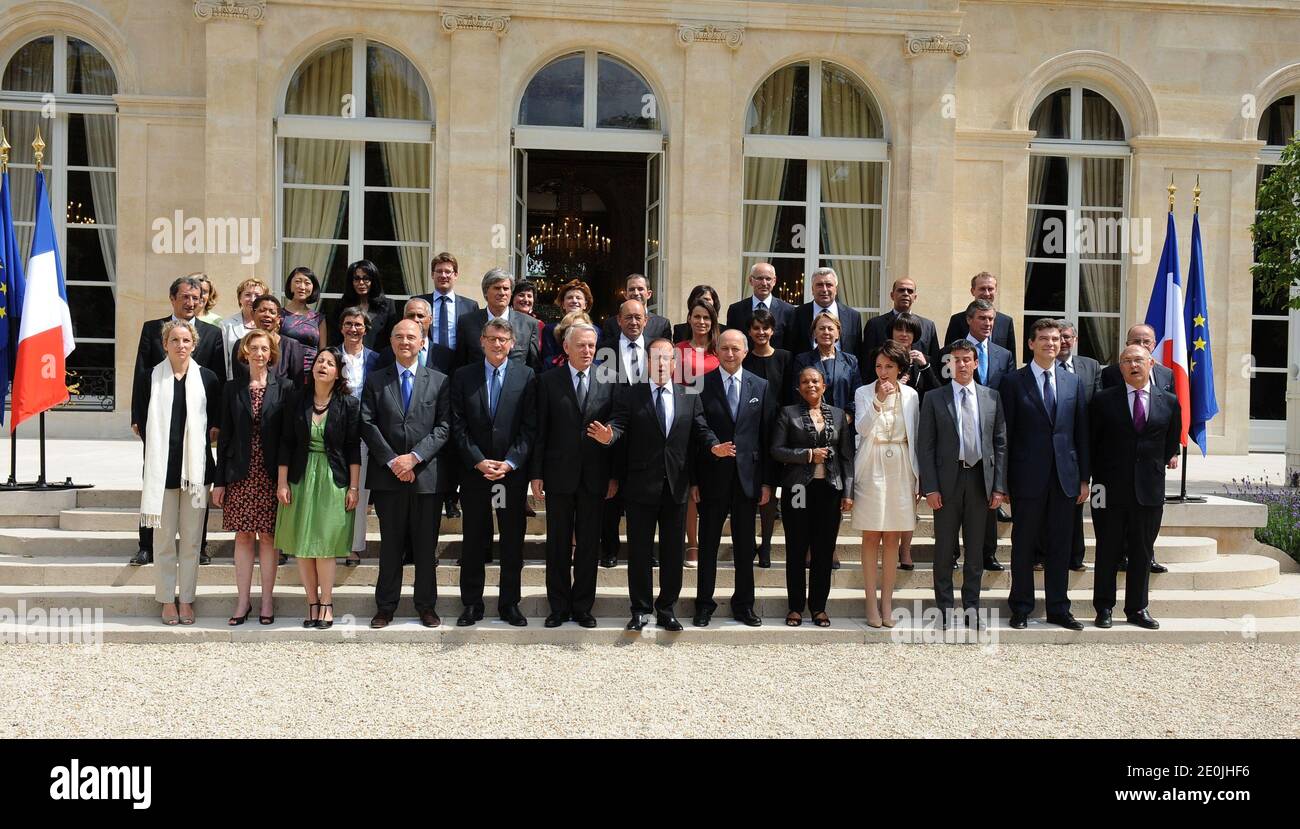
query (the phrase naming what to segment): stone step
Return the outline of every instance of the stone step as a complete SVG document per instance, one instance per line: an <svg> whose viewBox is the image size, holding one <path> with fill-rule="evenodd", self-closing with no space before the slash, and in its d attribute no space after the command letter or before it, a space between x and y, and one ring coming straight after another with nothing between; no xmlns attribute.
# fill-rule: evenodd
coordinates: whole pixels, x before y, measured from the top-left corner
<svg viewBox="0 0 1300 829"><path fill-rule="evenodd" d="M35 558L0 556L0 586L152 586L155 578L153 566L134 567L122 562L105 561L102 557L45 557ZM1279 578L1278 562L1261 555L1217 556L1209 561L1169 564L1169 573L1151 575L1151 588L1166 590L1239 589L1271 585ZM374 586L379 570L372 558L354 568L336 567L336 585ZM222 586L235 584L235 569L232 562L220 559L199 569L199 585ZM913 571L897 571L897 589L927 588L932 585L932 564L921 561ZM845 562L840 569L832 572L832 587L862 589L864 576L859 562ZM756 587L784 588L786 574L783 563L770 568L754 568ZM597 568L598 587L626 588L628 568L622 564L615 568ZM522 584L545 587L545 563L539 560L526 562L522 572ZM277 582L281 590L300 586L298 567L291 561L277 571ZM731 562L719 562L716 583L718 591L730 591L735 582L735 571ZM1010 571L984 573L984 589L1010 589ZM1070 573L1070 589L1092 590L1095 572L1090 565L1086 572ZM459 582L459 568L446 563L438 568L438 584L452 587ZM688 567L684 568L684 585L693 588L698 584L699 569ZM486 571L487 584L499 584L500 569L492 564ZM404 568L404 584L414 584L414 568ZM964 579L960 570L953 573L954 585L959 588ZM1043 573L1035 573L1035 582L1042 589ZM253 575L254 584L260 584L260 570Z"/></svg>
<svg viewBox="0 0 1300 829"><path fill-rule="evenodd" d="M0 529L0 555L57 556L94 555L127 560L138 548L138 533L120 531L92 533L47 529L12 529ZM1205 561L1215 557L1217 550L1215 539L1195 536L1161 536L1156 543L1156 558L1163 563ZM233 533L210 531L208 552L216 558L231 557L233 549ZM836 546L842 561L860 560L861 537L841 534ZM459 556L461 536L444 532L439 539L439 557L455 559ZM525 558L543 560L545 556L545 535L531 534L525 537ZM930 561L933 557L933 539L915 538L912 547L914 561ZM1010 559L1010 538L1000 538L998 557L1005 565ZM773 559L777 561L784 559L785 538L773 537ZM379 551L379 534L367 533L368 544L367 555L377 556ZM1085 559L1092 560L1095 554L1095 539L1085 539ZM720 559L730 559L731 541L725 538L720 547ZM626 538L624 538L622 555L626 558Z"/></svg>
<svg viewBox="0 0 1300 829"><path fill-rule="evenodd" d="M1269 587L1237 590L1152 590L1149 609L1156 618L1240 619L1247 616L1260 618L1300 616L1300 575L1286 574ZM105 617L147 617L158 613L152 586L0 586L0 606L21 613L27 609L101 609ZM346 585L336 588L333 595L336 616L350 615L368 618L374 611L374 588ZM233 585L205 585L198 588L196 603L199 616L218 617L233 612L236 592ZM863 614L864 598L861 589L833 588L826 608L831 617L855 617ZM628 599L625 589L607 587L598 589L593 615L615 618L628 614ZM755 612L764 617L784 616L788 604L784 588L761 588L756 591ZM549 611L544 588L530 585L523 588L520 609L528 617L544 617ZM933 606L933 591L927 587L895 591L895 607ZM463 609L454 587L440 589L437 607L440 615L454 618ZM1091 590L1071 590L1070 598L1080 616L1091 617ZM678 617L689 617L694 611L694 589L684 588L677 606ZM1006 609L1007 590L984 590L985 606ZM302 597L280 595L280 613L302 613ZM404 590L397 615L414 616L409 590ZM485 596L486 613L493 616L496 611L496 589L488 586ZM722 616L728 614L726 591L716 594ZM1038 609L1042 610L1042 593L1038 590ZM1123 590L1118 604L1122 608Z"/></svg>

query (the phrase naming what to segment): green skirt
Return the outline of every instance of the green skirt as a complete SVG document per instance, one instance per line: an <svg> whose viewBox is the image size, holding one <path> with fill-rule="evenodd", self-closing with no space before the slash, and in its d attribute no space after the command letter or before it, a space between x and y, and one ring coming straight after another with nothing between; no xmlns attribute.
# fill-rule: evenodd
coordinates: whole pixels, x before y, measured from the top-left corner
<svg viewBox="0 0 1300 829"><path fill-rule="evenodd" d="M355 511L345 510L346 488L340 488L334 482L331 468L323 452L311 450L302 481L291 485L291 503L278 508L275 532L276 545L287 554L300 558L332 558L345 557L350 554L354 527Z"/></svg>

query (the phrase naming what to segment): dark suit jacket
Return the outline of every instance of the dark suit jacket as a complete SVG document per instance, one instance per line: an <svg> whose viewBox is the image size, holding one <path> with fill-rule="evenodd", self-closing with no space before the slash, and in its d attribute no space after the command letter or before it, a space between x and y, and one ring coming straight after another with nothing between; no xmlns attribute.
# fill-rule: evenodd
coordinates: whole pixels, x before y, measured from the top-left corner
<svg viewBox="0 0 1300 829"><path fill-rule="evenodd" d="M1157 362L1153 366L1150 379L1153 385L1172 394L1176 394L1172 370ZM1107 365L1101 370L1099 384L1101 389L1126 385L1118 363Z"/></svg>
<svg viewBox="0 0 1300 829"><path fill-rule="evenodd" d="M785 492L796 486L807 486L813 479L813 465L808 462L808 450L815 447L803 424L803 418L807 405L802 402L782 408L777 414L771 441L771 453L773 460L783 465L779 483ZM825 464L826 480L846 498L853 492L854 449L854 431L842 409L832 406L830 412L836 440L833 457Z"/></svg>
<svg viewBox="0 0 1300 829"><path fill-rule="evenodd" d="M775 326L771 341L772 348L787 349L785 344L785 331L795 310L795 306L771 294L766 302L775 320ZM753 313L753 295L751 294L729 306L726 315L726 328L739 329L748 337Z"/></svg>
<svg viewBox="0 0 1300 829"><path fill-rule="evenodd" d="M1036 385L1031 365L1027 365L1003 378L999 389L1010 442L1008 461L1008 492L1014 504L1016 498L1042 499L1053 482L1049 477L1050 459L1055 460L1056 482L1062 493L1071 498L1078 498L1080 483L1089 479L1091 469L1087 412L1081 381L1058 365L1054 367L1053 379L1056 401L1055 421L1049 421L1040 390Z"/></svg>
<svg viewBox="0 0 1300 829"><path fill-rule="evenodd" d="M142 436L146 409L149 392L149 382L152 369L166 358L161 337L163 325L172 318L168 315L163 318L145 322L141 330L133 376L133 389L131 411L131 422L140 426ZM192 354L193 361L213 372L224 386L226 374L226 360L220 328L195 319L195 327L198 334L198 343ZM218 404L221 397L218 390ZM219 421L212 425L219 425Z"/></svg>
<svg viewBox="0 0 1300 829"><path fill-rule="evenodd" d="M372 490L397 490L413 485L420 494L449 492L450 484L447 460L437 457L450 437L450 394L447 376L427 367L416 367L409 410L403 411L398 365L377 369L367 378L361 404L361 435L368 448L367 487ZM422 459L414 468L416 479L411 485L399 481L387 464L396 457L413 451Z"/></svg>
<svg viewBox="0 0 1300 829"><path fill-rule="evenodd" d="M360 465L360 403L350 395L335 395L329 403L323 438L326 457L330 466L334 483L345 490L350 484L350 465ZM284 414L283 430L279 450L279 465L288 467L288 482L299 483L305 473L309 454L310 430L313 416L314 388L303 388L296 391Z"/></svg>
<svg viewBox="0 0 1300 829"><path fill-rule="evenodd" d="M529 477L528 462L537 431L536 378L530 367L506 362L507 370L501 389L495 419L490 413L488 388L483 362L466 365L457 370L451 380L451 433L466 472L462 480L468 484L480 484L485 487L490 483L473 467L485 459L509 461L515 468L504 480L523 484Z"/></svg>
<svg viewBox="0 0 1300 829"><path fill-rule="evenodd" d="M1086 403L1090 405L1095 393L1101 389L1100 377L1101 373L1101 366L1095 359L1080 355L1075 355L1070 359L1075 373L1079 378L1083 386Z"/></svg>
<svg viewBox="0 0 1300 829"><path fill-rule="evenodd" d="M220 434L217 445L217 464L216 485L225 486L245 479L249 473L252 433L252 405L248 380L231 380L224 385L221 408ZM262 400L260 434L264 463L269 478L275 483L278 473L278 447L281 437L284 408L292 398L292 386L287 380L269 374Z"/></svg>
<svg viewBox="0 0 1300 829"><path fill-rule="evenodd" d="M198 366L192 358L190 371L197 368L200 372L206 398L206 411L208 428L219 428L221 424L222 397L224 384L224 374L219 374L203 366ZM133 399L133 410L138 402L141 408L141 414L138 420L133 419L139 426L142 442L147 432L148 406L152 391L149 379L153 366ZM204 483L214 483L217 474L216 465L210 447L206 452L207 459ZM222 350L218 345L218 354Z"/></svg>
<svg viewBox="0 0 1300 829"><path fill-rule="evenodd" d="M990 339L995 343L1015 355L1023 349L1023 344L1016 344L1014 319L1007 315L997 311L993 331ZM944 347L957 340L966 337L969 332L965 309L951 316L943 342Z"/></svg>
<svg viewBox="0 0 1300 829"><path fill-rule="evenodd" d="M509 313L509 321L514 334L514 344L507 358L515 365L524 365L537 372L540 365L540 344L538 319L511 309ZM485 356L481 347L480 338L488 317L488 309L481 308L458 318L456 334L457 344L453 364L454 368L472 364L481 364Z"/></svg>
<svg viewBox="0 0 1300 829"><path fill-rule="evenodd" d="M656 339L667 339L676 343L672 338L672 324L667 318L650 312L646 325L643 330L644 341L647 347ZM612 339L617 340L621 331L618 322L617 313L604 320L601 330L601 340L607 340Z"/></svg>
<svg viewBox="0 0 1300 829"><path fill-rule="evenodd" d="M279 340L279 356L275 364L271 366L271 373L278 378L285 380L296 388L305 384L307 378L303 368L304 362L304 348L300 342L286 335L280 335ZM232 347L229 358L233 373L232 381L247 383L249 376L248 366L237 358L240 342L236 342Z"/></svg>
<svg viewBox="0 0 1300 829"><path fill-rule="evenodd" d="M542 479L546 491L569 495L580 492L603 499L612 476L612 449L585 435L587 427L593 420L608 424L612 417L616 384L601 378L594 365L588 378L586 406L580 411L569 368L565 365L544 373L537 382L538 421L536 442L532 452L530 479Z"/></svg>
<svg viewBox="0 0 1300 829"><path fill-rule="evenodd" d="M1012 373L1016 369L1014 353L993 342L991 337L988 346L988 378L981 377L977 366L975 374L975 381L981 385L997 390L1006 376ZM943 372L944 362L950 352L946 346L942 351L937 370L944 386L951 382L950 372Z"/></svg>
<svg viewBox="0 0 1300 829"><path fill-rule="evenodd" d="M1090 408L1090 420L1093 485L1104 487L1105 507L1164 506L1166 465L1180 450L1181 408L1176 396L1153 385L1148 398L1146 425L1140 434L1136 430L1128 407L1128 385L1112 386L1097 393Z"/></svg>
<svg viewBox="0 0 1300 829"><path fill-rule="evenodd" d="M455 357L453 350L441 344L432 341L437 337L438 318L437 320L438 308L435 302L436 291L416 297L426 300L432 310L432 320L430 332L430 360L432 367L445 374L450 375ZM479 305L474 301L456 293L454 313L448 323L450 329L455 330L460 317L479 310Z"/></svg>
<svg viewBox="0 0 1300 829"><path fill-rule="evenodd" d="M898 314L892 309L871 319L864 326L862 347L859 356L864 383L874 382L876 378L874 361L870 357L871 351L890 339L890 327ZM921 337L913 344L913 348L925 354L932 365L938 365L943 344L939 343L935 326L932 320L914 314L920 323L922 331Z"/></svg>
<svg viewBox="0 0 1300 829"><path fill-rule="evenodd" d="M777 411L777 395L764 379L742 369L738 416L734 421L726 397L724 379L720 368L704 375L700 396L706 422L719 442L735 442L736 457L718 458L702 446L697 457L697 480L703 499L730 498L732 482L738 477L745 497L758 501L762 485L774 485L775 471L769 452L771 430Z"/></svg>
<svg viewBox="0 0 1300 829"><path fill-rule="evenodd" d="M951 385L944 385L941 390L922 399L917 440L917 454L919 466L920 489L923 494L938 492L945 498L954 497L959 485L960 458L959 417ZM1006 493L1007 431L999 394L986 386L976 385L979 435L986 496L991 497L994 491Z"/></svg>
<svg viewBox="0 0 1300 829"><path fill-rule="evenodd" d="M673 423L666 438L661 428L652 393L653 383L643 382L620 389L616 394L611 426L615 429L615 465L621 479L620 493L626 502L655 505L661 503L665 481L674 503L685 504L695 475L694 460L698 450L712 448L718 441L705 420L699 394L688 394L684 387L670 383L674 402Z"/></svg>
<svg viewBox="0 0 1300 829"><path fill-rule="evenodd" d="M798 306L790 316L790 321L784 336L785 348L797 357L801 354L815 349L812 340L813 308L815 303L811 301ZM861 353L863 325L858 311L836 299L837 312L841 327L841 333L839 345L842 350L856 357Z"/></svg>
<svg viewBox="0 0 1300 829"><path fill-rule="evenodd" d="M798 379L803 369L810 366L816 367L826 380L826 388L824 395L826 402L847 412L851 419L854 415L855 393L862 383L858 362L854 355L842 350L837 350L836 359L833 364L833 376L827 376L824 365L818 351L809 351L795 356L790 374L791 395L788 399L799 400Z"/></svg>

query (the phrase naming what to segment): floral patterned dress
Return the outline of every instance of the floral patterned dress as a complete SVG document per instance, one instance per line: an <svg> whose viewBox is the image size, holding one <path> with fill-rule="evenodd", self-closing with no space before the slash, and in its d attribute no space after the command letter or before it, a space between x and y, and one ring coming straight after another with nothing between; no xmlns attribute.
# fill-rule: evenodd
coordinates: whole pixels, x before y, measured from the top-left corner
<svg viewBox="0 0 1300 829"><path fill-rule="evenodd" d="M308 375L320 346L319 337L322 314L319 310L301 314L285 311L282 316L280 331L283 335L293 338L303 345L303 372L304 376Z"/></svg>
<svg viewBox="0 0 1300 829"><path fill-rule="evenodd" d="M265 451L261 439L261 416L265 387L249 388L253 414L248 475L242 480L230 483L227 487L223 513L223 530L229 532L255 532L272 533L276 527L277 505L274 483L267 473L265 462Z"/></svg>

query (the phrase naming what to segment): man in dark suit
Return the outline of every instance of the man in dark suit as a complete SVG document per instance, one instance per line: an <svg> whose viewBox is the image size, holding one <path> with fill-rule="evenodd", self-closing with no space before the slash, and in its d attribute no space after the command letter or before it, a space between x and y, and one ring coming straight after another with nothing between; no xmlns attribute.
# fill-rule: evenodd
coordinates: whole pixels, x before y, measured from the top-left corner
<svg viewBox="0 0 1300 829"><path fill-rule="evenodd" d="M615 379L593 368L598 332L594 326L580 322L566 330L563 346L568 361L565 367L543 373L538 382L538 435L531 462L533 498L546 500L547 532L546 584L550 611L544 626L556 627L571 619L586 629L597 626L592 611L595 600L602 514L609 499L615 496L619 485L612 472L610 448L596 436L613 436L608 431L616 385Z"/></svg>
<svg viewBox="0 0 1300 829"><path fill-rule="evenodd" d="M439 499L449 488L446 459L438 457L450 436L450 394L447 376L416 361L424 340L419 325L411 320L400 320L394 327L389 340L396 357L394 364L374 371L366 380L361 407L361 434L370 454L366 478L380 523L381 547L376 592L377 611L370 624L372 628L384 628L391 622L400 598L404 558L409 550L415 567L414 603L422 625L435 628L442 623L437 613L436 559L440 519Z"/></svg>
<svg viewBox="0 0 1300 829"><path fill-rule="evenodd" d="M633 301L637 302L642 306L645 317L643 332L647 343L662 338L671 340L673 327L669 319L649 311L649 303L653 293L645 276L633 272L625 279L624 302ZM620 318L622 305L619 313L607 318L602 325L602 341L617 338L621 325Z"/></svg>
<svg viewBox="0 0 1300 829"><path fill-rule="evenodd" d="M1131 326L1126 337L1126 346L1139 345L1154 355L1156 340L1154 329L1144 323ZM1150 373L1151 381L1155 387L1176 396L1173 373L1171 369L1155 360ZM1106 366L1100 373L1100 387L1103 389L1124 384L1121 366L1117 363ZM1152 547L1149 565L1152 574L1162 574L1168 572L1168 568L1154 559L1154 547ZM1122 568L1127 566L1125 558L1120 560Z"/></svg>
<svg viewBox="0 0 1300 829"><path fill-rule="evenodd" d="M1073 506L1085 502L1089 494L1089 437L1082 382L1056 364L1060 343L1059 327L1055 319L1043 318L1032 325L1030 344L1034 361L1004 378L999 389L1010 440L1007 478L1013 513L1012 549L1011 628L1024 629L1035 604L1033 559L1040 537L1043 541L1047 621L1075 631L1083 627L1072 615L1067 595Z"/></svg>
<svg viewBox="0 0 1300 829"><path fill-rule="evenodd" d="M1095 394L1100 388L1101 365L1095 359L1074 353L1077 345L1077 331L1074 324L1068 320L1062 319L1058 321L1061 331L1061 349L1058 355L1058 363L1067 371L1077 375L1082 383L1086 404L1090 406ZM1080 504L1075 507L1074 528L1070 566L1071 571L1082 572L1086 569L1084 564L1085 548L1083 525L1083 517L1084 505Z"/></svg>
<svg viewBox="0 0 1300 829"><path fill-rule="evenodd" d="M166 358L162 340L163 325L173 319L190 322L195 328L197 339L192 359L215 374L220 384L224 385L226 375L226 361L220 328L196 319L196 315L202 306L202 282L197 276L188 276L175 279L168 290L173 314L159 319L146 321L141 328L132 381L131 429L144 442L143 425L147 415L145 404L149 391L150 376L154 367ZM139 548L129 563L136 566L151 564L153 560L153 528L141 527L139 531ZM199 564L209 564L211 559L207 552L206 513Z"/></svg>
<svg viewBox="0 0 1300 829"><path fill-rule="evenodd" d="M1007 431L998 392L975 383L976 351L968 340L954 342L949 350L952 382L922 399L917 441L920 487L934 515L934 557L933 576L936 604L944 614L944 627L950 626L953 605L952 566L959 546L957 533L962 532L967 550L962 587L962 603L968 627L976 627L983 572L980 562L986 523L995 520L995 511L1006 496Z"/></svg>
<svg viewBox="0 0 1300 829"><path fill-rule="evenodd" d="M639 631L644 627L653 606L658 626L670 631L683 630L673 611L682 586L685 512L695 453L710 447L719 458L725 453L705 421L700 396L674 383L676 350L667 339L654 340L648 349L650 382L633 385L617 393L609 438L617 442L615 453L621 491L626 502L629 551L628 580L632 615L626 629ZM659 596L652 601L653 569L651 562L656 527L659 535Z"/></svg>
<svg viewBox="0 0 1300 829"><path fill-rule="evenodd" d="M717 560L724 520L730 515L735 586L731 601L732 617L749 626L762 625L753 608L755 595L753 565L755 550L755 519L759 507L771 501L774 473L770 456L770 432L777 412L778 390L769 388L766 380L742 369L748 341L741 330L729 329L720 335L716 349L721 367L704 375L700 395L706 422L726 452L723 456L700 450L696 459L697 486L692 487L692 498L698 502L700 539L696 607L693 622L695 626L707 626L717 606L713 598L716 580Z"/></svg>
<svg viewBox="0 0 1300 829"><path fill-rule="evenodd" d="M784 349L784 331L795 309L793 305L773 295L776 279L775 271L771 263L762 262L752 265L747 279L752 290L752 295L739 300L728 307L725 324L727 329L741 330L748 337L751 319L755 310L763 308L773 315L775 326L770 344L775 348Z"/></svg>
<svg viewBox="0 0 1300 829"><path fill-rule="evenodd" d="M484 361L460 367L453 376L451 384L452 435L461 458L464 524L460 590L464 609L456 624L468 627L484 617L485 554L492 544L492 517L495 510L499 527L500 573L498 616L515 627L528 624L518 606L520 597L529 455L537 433L536 379L530 367L508 362L514 334L508 323L492 319L483 326L480 345L485 355Z"/></svg>
<svg viewBox="0 0 1300 829"><path fill-rule="evenodd" d="M456 333L456 349L453 366L457 368L464 365L481 364L484 358L480 338L484 326L490 319L502 319L511 327L514 337L514 344L509 356L511 362L537 370L540 364L540 345L537 319L514 310L510 307L513 279L510 273L500 268L493 268L486 273L482 281L482 290L487 302L486 308L473 311L458 318Z"/></svg>
<svg viewBox="0 0 1300 829"><path fill-rule="evenodd" d="M876 379L874 361L870 357L872 351L890 339L893 321L902 313L910 313L921 325L921 335L913 344L912 348L924 353L930 365L940 366L940 347L934 322L911 312L918 294L916 284L909 276L894 280L890 294L893 304L890 310L871 319L865 325L859 362L864 383L872 383Z"/></svg>
<svg viewBox="0 0 1300 829"><path fill-rule="evenodd" d="M784 337L785 347L794 356L814 350L815 346L812 336L814 318L824 313L831 313L837 316L841 324L839 349L858 358L861 353L862 335L863 328L860 313L853 308L838 301L838 278L833 268L821 267L814 271L811 282L812 300L797 307L792 315Z"/></svg>
<svg viewBox="0 0 1300 829"><path fill-rule="evenodd" d="M646 312L641 302L627 299L621 306L616 317L618 327L613 337L604 337L597 346L597 354L599 362L597 372L606 380L622 388L645 381L648 362L647 344L653 341L645 335ZM617 490L604 506L601 529L602 566L608 568L617 566L620 544L619 530L624 508L622 492Z"/></svg>
<svg viewBox="0 0 1300 829"><path fill-rule="evenodd" d="M1007 315L997 311L992 334L993 342L1015 355L1021 347L1016 341L1014 320ZM972 277L970 291L973 298L986 301L992 305L996 305L997 278L988 272L982 272ZM958 312L951 317L943 342L949 343L968 334L968 319L965 313Z"/></svg>
<svg viewBox="0 0 1300 829"><path fill-rule="evenodd" d="M1150 630L1160 626L1148 611L1149 561L1160 529L1165 493L1165 469L1177 469L1181 432L1181 410L1177 395L1157 388L1150 379L1153 362L1149 351L1139 345L1128 345L1121 354L1119 363L1126 384L1105 389L1095 396L1090 411L1094 492L1093 516L1097 537L1097 565L1095 570L1093 599L1097 628L1109 628L1116 597L1117 569L1122 558L1127 558L1125 613L1127 622Z"/></svg>
<svg viewBox="0 0 1300 829"><path fill-rule="evenodd" d="M427 329L428 349L432 367L450 376L456 350L456 327L461 317L479 310L478 304L474 300L456 294L455 285L458 278L458 261L450 252L440 252L432 259L432 272L433 292L417 296L429 304L431 316L430 324Z"/></svg>

